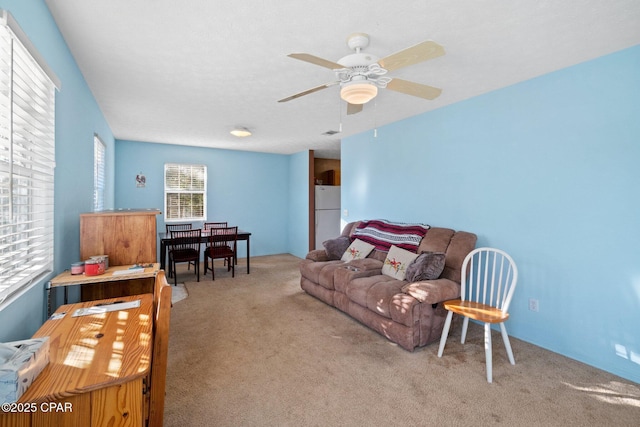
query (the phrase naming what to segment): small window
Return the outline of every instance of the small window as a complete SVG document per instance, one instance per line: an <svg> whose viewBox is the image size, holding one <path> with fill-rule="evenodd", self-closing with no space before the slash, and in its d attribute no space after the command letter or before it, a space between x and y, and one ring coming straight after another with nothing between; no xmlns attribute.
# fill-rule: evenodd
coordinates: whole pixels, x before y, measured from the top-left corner
<svg viewBox="0 0 640 427"><path fill-rule="evenodd" d="M99 211L104 209L105 170L105 166L106 146L97 135L94 135L94 181L93 204L94 211Z"/></svg>
<svg viewBox="0 0 640 427"><path fill-rule="evenodd" d="M202 165L178 164L165 164L164 178L165 200L165 222L180 221L202 221L206 220L205 216L206 208L206 194L207 172L206 166Z"/></svg>

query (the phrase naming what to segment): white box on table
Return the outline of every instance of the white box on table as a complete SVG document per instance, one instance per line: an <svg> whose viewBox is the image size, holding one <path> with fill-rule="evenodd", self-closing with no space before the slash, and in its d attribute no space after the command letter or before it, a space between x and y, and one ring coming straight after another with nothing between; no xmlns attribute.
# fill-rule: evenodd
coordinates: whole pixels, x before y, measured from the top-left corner
<svg viewBox="0 0 640 427"><path fill-rule="evenodd" d="M0 404L16 402L28 388L49 362L49 337L44 337L6 343L0 343Z"/></svg>

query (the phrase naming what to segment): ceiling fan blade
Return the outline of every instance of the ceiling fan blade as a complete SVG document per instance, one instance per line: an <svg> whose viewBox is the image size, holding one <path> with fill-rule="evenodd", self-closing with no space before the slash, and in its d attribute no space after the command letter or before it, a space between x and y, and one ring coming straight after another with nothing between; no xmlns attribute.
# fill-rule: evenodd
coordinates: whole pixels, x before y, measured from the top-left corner
<svg viewBox="0 0 640 427"><path fill-rule="evenodd" d="M278 100L278 102L285 102L313 93L329 87L335 85L339 83L339 81L334 81L336 82L331 82L312 88L285 98Z"/></svg>
<svg viewBox="0 0 640 427"><path fill-rule="evenodd" d="M387 84L386 88L398 92L430 100L437 98L441 94L442 90L441 89L426 85L396 78L394 78Z"/></svg>
<svg viewBox="0 0 640 427"><path fill-rule="evenodd" d="M426 41L405 49L390 55L382 59L378 62L380 66L388 71L394 70L428 60L441 56L445 54L444 48L436 42L430 41Z"/></svg>
<svg viewBox="0 0 640 427"><path fill-rule="evenodd" d="M363 104L354 104L348 103L347 108L347 115L357 114L363 110Z"/></svg>
<svg viewBox="0 0 640 427"><path fill-rule="evenodd" d="M345 67L335 62L323 59L310 54L302 53L293 53L288 55L290 57L317 65L334 70L335 69L341 69Z"/></svg>

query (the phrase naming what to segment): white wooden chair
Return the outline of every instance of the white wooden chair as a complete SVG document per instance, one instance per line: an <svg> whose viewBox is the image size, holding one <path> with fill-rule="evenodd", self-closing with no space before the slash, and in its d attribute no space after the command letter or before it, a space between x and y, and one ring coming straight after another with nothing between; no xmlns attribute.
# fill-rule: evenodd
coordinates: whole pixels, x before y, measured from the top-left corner
<svg viewBox="0 0 640 427"><path fill-rule="evenodd" d="M444 301L444 307L448 312L441 338L437 357L442 357L452 319L454 313L464 316L461 343L465 342L469 318L484 323L484 334L487 382L492 383L492 357L491 324L499 324L504 343L510 363L514 365L515 361L504 322L509 318L508 310L517 282L518 270L512 258L502 250L491 248L478 248L468 254L463 263L461 275L461 299Z"/></svg>

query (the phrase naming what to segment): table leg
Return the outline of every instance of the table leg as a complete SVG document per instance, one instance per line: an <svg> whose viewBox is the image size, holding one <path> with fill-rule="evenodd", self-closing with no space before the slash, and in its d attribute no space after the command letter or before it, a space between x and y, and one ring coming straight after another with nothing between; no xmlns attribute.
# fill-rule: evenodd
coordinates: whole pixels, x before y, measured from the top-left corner
<svg viewBox="0 0 640 427"><path fill-rule="evenodd" d="M166 264L166 244L162 238L161 240L161 246L160 244L161 250L161 255L160 253L161 262L160 269L165 270Z"/></svg>
<svg viewBox="0 0 640 427"><path fill-rule="evenodd" d="M246 243L247 251L247 274L250 274L250 237L247 237L247 245Z"/></svg>
<svg viewBox="0 0 640 427"><path fill-rule="evenodd" d="M46 314L47 318L51 315L52 311L51 289L51 282L49 281L46 286L47 297L47 312Z"/></svg>

